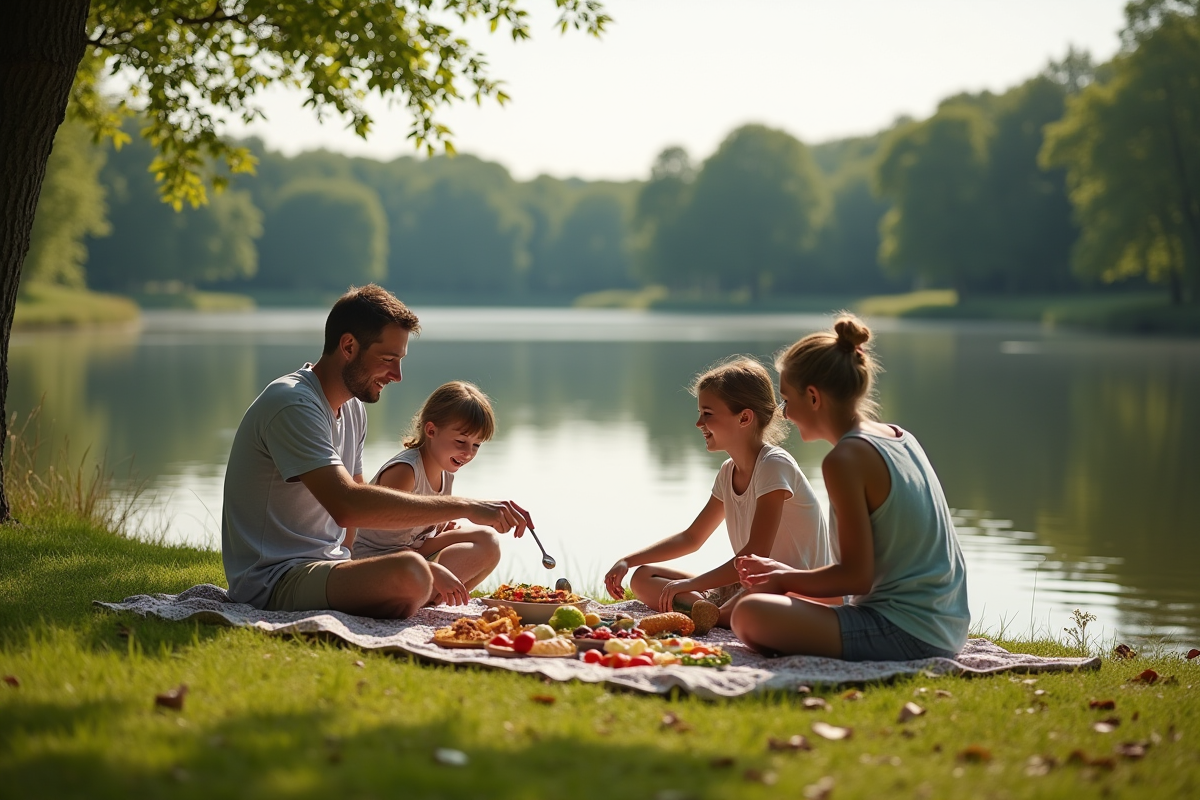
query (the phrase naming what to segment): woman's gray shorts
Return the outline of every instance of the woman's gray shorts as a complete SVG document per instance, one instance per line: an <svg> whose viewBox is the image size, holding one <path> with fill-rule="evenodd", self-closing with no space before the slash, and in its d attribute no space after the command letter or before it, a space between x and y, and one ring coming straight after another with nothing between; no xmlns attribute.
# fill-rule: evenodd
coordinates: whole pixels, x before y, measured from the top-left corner
<svg viewBox="0 0 1200 800"><path fill-rule="evenodd" d="M932 646L901 629L873 608L853 605L831 606L838 617L841 629L842 659L849 661L908 661L935 657L952 658L955 653Z"/></svg>

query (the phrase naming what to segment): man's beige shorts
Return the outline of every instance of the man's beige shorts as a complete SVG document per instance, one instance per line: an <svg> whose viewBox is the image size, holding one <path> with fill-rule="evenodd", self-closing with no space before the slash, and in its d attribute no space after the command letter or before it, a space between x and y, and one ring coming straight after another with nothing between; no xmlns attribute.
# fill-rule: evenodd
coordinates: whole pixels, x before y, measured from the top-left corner
<svg viewBox="0 0 1200 800"><path fill-rule="evenodd" d="M327 582L330 572L339 564L345 562L332 560L319 560L300 564L287 570L273 588L266 610L275 611L298 611L321 610L330 608L326 590Z"/></svg>

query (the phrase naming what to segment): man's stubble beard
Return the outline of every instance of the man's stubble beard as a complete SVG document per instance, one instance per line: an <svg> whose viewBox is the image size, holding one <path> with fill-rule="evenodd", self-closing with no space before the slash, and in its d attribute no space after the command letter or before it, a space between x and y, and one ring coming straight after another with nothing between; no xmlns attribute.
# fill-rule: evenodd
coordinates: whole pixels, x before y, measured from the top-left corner
<svg viewBox="0 0 1200 800"><path fill-rule="evenodd" d="M362 362L362 356L361 351L354 359L343 367L342 378L347 390L356 398L365 403L376 403L380 398L380 393L375 391L374 382Z"/></svg>

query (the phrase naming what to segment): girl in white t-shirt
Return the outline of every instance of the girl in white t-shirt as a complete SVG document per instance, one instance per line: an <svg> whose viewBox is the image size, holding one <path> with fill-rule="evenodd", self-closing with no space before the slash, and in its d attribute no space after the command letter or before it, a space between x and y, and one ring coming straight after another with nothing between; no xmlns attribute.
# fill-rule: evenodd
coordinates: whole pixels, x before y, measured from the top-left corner
<svg viewBox="0 0 1200 800"><path fill-rule="evenodd" d="M405 449L387 460L370 483L418 495L451 495L455 473L476 457L482 445L494 435L495 418L488 396L471 383L455 381L441 386L430 395L414 417L410 429L403 442ZM441 525L392 530L368 529L347 532L347 541L355 560L401 551L415 551L428 560L434 573L435 603L441 603L443 598L463 598L490 574L499 562L500 550L497 534L491 528L461 526L452 521Z"/></svg>
<svg viewBox="0 0 1200 800"><path fill-rule="evenodd" d="M762 555L808 570L831 563L826 524L813 490L791 454L777 445L785 433L771 377L762 365L751 358L737 357L698 376L691 390L698 400L699 416L696 423L710 452L725 451L730 457L721 467L706 506L687 529L618 560L605 576L606 588L614 599L624 599L623 579L630 569L636 568L629 583L636 597L658 611L689 611L701 635L715 625L728 627L733 606L741 592L734 560L739 556ZM675 559L697 551L725 520L734 557L699 576L653 562Z"/></svg>

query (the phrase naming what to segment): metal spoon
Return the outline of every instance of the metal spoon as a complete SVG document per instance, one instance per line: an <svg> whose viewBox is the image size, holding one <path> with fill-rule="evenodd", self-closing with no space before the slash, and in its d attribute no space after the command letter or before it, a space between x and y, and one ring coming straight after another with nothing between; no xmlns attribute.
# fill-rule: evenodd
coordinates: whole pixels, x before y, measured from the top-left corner
<svg viewBox="0 0 1200 800"><path fill-rule="evenodd" d="M556 565L556 560L547 553L545 549L533 528L531 526L529 530L542 553L542 564L545 569L553 569Z"/></svg>

